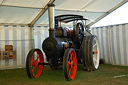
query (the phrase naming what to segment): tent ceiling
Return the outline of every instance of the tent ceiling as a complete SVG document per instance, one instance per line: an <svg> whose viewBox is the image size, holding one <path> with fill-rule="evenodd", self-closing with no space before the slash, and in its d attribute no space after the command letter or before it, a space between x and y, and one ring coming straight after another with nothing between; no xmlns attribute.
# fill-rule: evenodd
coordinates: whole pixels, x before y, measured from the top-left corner
<svg viewBox="0 0 128 85"><path fill-rule="evenodd" d="M106 12L110 9L117 5L118 4L122 1L124 0L63 0L61 1L66 1L60 4L58 4L58 1L55 1L55 4L57 4L56 7L56 9L65 10L74 10L85 11L100 12Z"/></svg>
<svg viewBox="0 0 128 85"><path fill-rule="evenodd" d="M70 11L62 11L58 10L60 11L55 11L55 15L69 14L75 14L82 15L86 18L93 19L92 21L87 21L87 25L88 24L93 21L93 20L97 18L97 16L100 16L104 13L95 13L95 16L94 13L88 12L84 12ZM40 16L42 17L35 23L38 24L44 24L42 23L48 24L49 23L48 20L48 14L47 16L48 12L47 10L43 15L44 16ZM69 24L67 23L66 25L69 25L70 23ZM85 17L85 15L86 15L86 16Z"/></svg>
<svg viewBox="0 0 128 85"><path fill-rule="evenodd" d="M24 10L24 8L10 7L5 7L1 6L0 9L0 23L17 23L28 24L34 19L35 15L37 15L38 14L40 10L38 9L31 9L25 8Z"/></svg>
<svg viewBox="0 0 128 85"><path fill-rule="evenodd" d="M54 0L0 0L0 23L5 23L5 24L9 23L20 24L48 24L48 13L47 11L45 12L46 7L49 2L51 1L51 4ZM68 14L76 14L83 15L85 17L90 19L92 21L88 21L87 24L94 22L100 17L102 18L103 17L108 13L112 11L121 5L127 2L128 0L55 0L54 4L55 4L55 15Z"/></svg>
<svg viewBox="0 0 128 85"><path fill-rule="evenodd" d="M40 9L46 5L49 1L50 0L1 0L3 6L13 6L17 7L15 6L20 7L25 7L28 8L26 7L31 8L39 8Z"/></svg>

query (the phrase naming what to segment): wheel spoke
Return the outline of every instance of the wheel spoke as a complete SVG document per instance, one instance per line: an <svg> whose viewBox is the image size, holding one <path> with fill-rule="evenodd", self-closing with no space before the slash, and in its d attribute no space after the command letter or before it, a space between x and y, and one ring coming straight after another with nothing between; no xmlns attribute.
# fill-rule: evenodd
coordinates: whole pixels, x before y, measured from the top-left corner
<svg viewBox="0 0 128 85"><path fill-rule="evenodd" d="M71 68L73 68L73 61L71 61Z"/></svg>
<svg viewBox="0 0 128 85"><path fill-rule="evenodd" d="M69 60L68 62L68 66L71 66L71 62Z"/></svg>
<svg viewBox="0 0 128 85"><path fill-rule="evenodd" d="M70 57L70 61L72 61L72 54Z"/></svg>
<svg viewBox="0 0 128 85"><path fill-rule="evenodd" d="M77 61L75 57L73 60L74 63Z"/></svg>
<svg viewBox="0 0 128 85"><path fill-rule="evenodd" d="M36 61L38 61L39 57L37 57Z"/></svg>
<svg viewBox="0 0 128 85"><path fill-rule="evenodd" d="M34 64L34 60L35 59L31 58L32 61L30 65L33 66Z"/></svg>
<svg viewBox="0 0 128 85"><path fill-rule="evenodd" d="M33 73L33 76L35 76L34 70L32 73Z"/></svg>
<svg viewBox="0 0 128 85"><path fill-rule="evenodd" d="M96 40L95 39L93 44L96 44Z"/></svg>
<svg viewBox="0 0 128 85"><path fill-rule="evenodd" d="M71 75L71 67L69 70L69 75Z"/></svg>
<svg viewBox="0 0 128 85"><path fill-rule="evenodd" d="M33 66L33 62L32 61L31 66Z"/></svg>
<svg viewBox="0 0 128 85"><path fill-rule="evenodd" d="M31 59L34 63L34 56L33 54Z"/></svg>
<svg viewBox="0 0 128 85"><path fill-rule="evenodd" d="M98 61L93 57L93 59L96 63Z"/></svg>
<svg viewBox="0 0 128 85"><path fill-rule="evenodd" d="M71 53L70 55L70 59L72 62L73 53Z"/></svg>
<svg viewBox="0 0 128 85"><path fill-rule="evenodd" d="M33 72L34 72L34 70L36 67L37 66L33 67L34 68L30 71Z"/></svg>
<svg viewBox="0 0 128 85"><path fill-rule="evenodd" d="M93 47L97 46L97 44L94 44Z"/></svg>
<svg viewBox="0 0 128 85"><path fill-rule="evenodd" d="M39 66L37 66L37 73L40 69ZM38 74L37 74L38 76L40 75Z"/></svg>
<svg viewBox="0 0 128 85"><path fill-rule="evenodd" d="M37 54L36 62L37 60L38 62L39 56L39 54Z"/></svg>

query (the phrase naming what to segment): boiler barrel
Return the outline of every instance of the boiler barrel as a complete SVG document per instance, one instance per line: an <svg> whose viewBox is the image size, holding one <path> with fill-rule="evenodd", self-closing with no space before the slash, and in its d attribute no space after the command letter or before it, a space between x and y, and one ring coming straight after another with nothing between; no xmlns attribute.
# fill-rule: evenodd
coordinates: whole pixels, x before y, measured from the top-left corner
<svg viewBox="0 0 128 85"><path fill-rule="evenodd" d="M72 41L67 38L60 38L50 37L46 39L45 39L42 46L43 50L46 54L47 55L51 55L49 56L54 55L62 51L63 50L72 46Z"/></svg>

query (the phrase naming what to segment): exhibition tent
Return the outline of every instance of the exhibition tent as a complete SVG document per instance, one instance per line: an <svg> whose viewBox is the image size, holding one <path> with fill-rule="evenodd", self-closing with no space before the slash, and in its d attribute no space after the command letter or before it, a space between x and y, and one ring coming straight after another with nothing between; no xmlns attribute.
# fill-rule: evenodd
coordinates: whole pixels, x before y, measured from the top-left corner
<svg viewBox="0 0 128 85"><path fill-rule="evenodd" d="M25 66L26 59L27 55L31 48L37 48L42 49L42 43L44 39L48 37L48 26L49 26L47 6L49 4L55 4L55 16L65 14L76 14L84 16L84 17L89 19L87 22L88 27L89 27L93 24L112 12L113 11L121 6L127 2L128 2L128 0L0 0L0 51L4 51L6 45L13 45L13 48L16 52L16 59L10 59L0 60L0 68L4 68L3 69L10 67L18 67ZM72 27L71 23L67 23L69 24L62 24L69 27ZM96 34L95 32L94 30L94 34Z"/></svg>
<svg viewBox="0 0 128 85"><path fill-rule="evenodd" d="M33 26L35 24L39 25L44 24L48 24L48 20L47 5L52 3L55 4L55 15L68 14L77 14L82 15L90 20L86 22L88 23L86 24L91 25L99 20L110 13L114 10L116 9L128 1L128 0L0 0L0 24L4 24L21 25L28 25Z"/></svg>

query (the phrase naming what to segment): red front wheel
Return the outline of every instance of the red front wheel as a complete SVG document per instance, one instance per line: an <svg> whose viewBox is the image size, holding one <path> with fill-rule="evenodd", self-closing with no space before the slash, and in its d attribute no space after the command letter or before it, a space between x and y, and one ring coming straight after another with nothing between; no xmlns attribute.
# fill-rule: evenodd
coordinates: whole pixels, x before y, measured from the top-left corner
<svg viewBox="0 0 128 85"><path fill-rule="evenodd" d="M43 65L39 65L39 63L43 63L44 62L44 58L42 53L40 49L34 49L30 50L30 51L27 56L26 64L26 68L27 74L29 78L35 78L39 77L42 73L43 69Z"/></svg>
<svg viewBox="0 0 128 85"><path fill-rule="evenodd" d="M77 70L77 59L76 54L74 50L75 49L72 49L70 48L66 50L64 54L63 61L63 69L65 77L67 80L71 80L75 78Z"/></svg>

